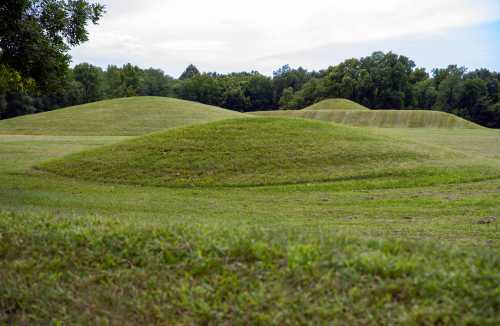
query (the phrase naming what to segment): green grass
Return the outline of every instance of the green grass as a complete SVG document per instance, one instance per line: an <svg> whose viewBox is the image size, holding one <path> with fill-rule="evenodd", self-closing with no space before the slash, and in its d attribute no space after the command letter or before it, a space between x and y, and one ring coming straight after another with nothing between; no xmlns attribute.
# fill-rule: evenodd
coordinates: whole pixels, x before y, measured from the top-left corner
<svg viewBox="0 0 500 326"><path fill-rule="evenodd" d="M478 125L449 113L425 110L372 110L368 111L356 110L312 110L306 109L295 111L269 111L253 112L252 114L260 116L287 117L292 117L310 119L333 122L359 127L405 128L459 128L470 129L483 128Z"/></svg>
<svg viewBox="0 0 500 326"><path fill-rule="evenodd" d="M369 111L370 109L353 101L347 99L343 99L337 98L339 99L329 99L323 100L303 109L306 110L354 110Z"/></svg>
<svg viewBox="0 0 500 326"><path fill-rule="evenodd" d="M48 112L47 112L0 121L0 134L49 135L72 136L82 135L87 136L120 136L141 135L165 129L178 127L230 118L234 118L245 115L236 112L220 108L177 99L160 97L134 97L102 101Z"/></svg>
<svg viewBox="0 0 500 326"><path fill-rule="evenodd" d="M478 129L450 129L446 130L440 129L429 129L421 128L407 129L409 128L400 129L396 128L392 129L377 129L375 128L370 131L394 137L402 137L417 140L421 143L431 144L451 149L479 157L486 157L500 160L500 142L499 131L484 128Z"/></svg>
<svg viewBox="0 0 500 326"><path fill-rule="evenodd" d="M269 118L248 118L227 120L177 129L137 138L118 144L89 151L84 151L40 165L39 169L64 176L111 183L121 183L154 186L246 186L356 180L370 183L379 178L390 178L391 184L399 178L403 183L408 182L415 184L433 182L449 182L500 175L500 170L487 164L471 165L468 160L466 166L461 165L468 155L399 139L339 125L299 119ZM454 159L453 163L440 161Z"/></svg>
<svg viewBox="0 0 500 326"><path fill-rule="evenodd" d="M323 323L346 324L493 325L499 322L499 308L500 256L489 250L465 249L422 242L364 239L337 233L320 232L310 233L277 227L270 231L203 224L196 225L184 223L160 226L142 226L99 216L85 216L61 218L48 215L2 214L0 218L0 275L2 282L0 289L0 320L12 324L90 324L314 324Z"/></svg>
<svg viewBox="0 0 500 326"><path fill-rule="evenodd" d="M500 321L500 226L500 179L496 173L500 168L500 131L487 129L354 128L298 119L245 118L182 128L139 137L96 136L0 135L0 324L22 325L73 324L287 324L498 325ZM72 178L32 170L48 161L69 160L87 153L103 153L120 162L120 155L133 155L139 162L156 161L155 151L144 156L123 152L124 146L144 153L167 144L178 154L175 162L195 166L209 162L216 172L222 157L228 165L232 156L245 168L244 172L272 176L308 177L327 165L308 157L350 161L351 167L342 164L341 174L362 170L368 161L374 171L391 166L417 172L407 175L395 173L376 177L284 184L273 178L274 185L251 186L238 170L222 172L223 181L211 180L207 185L234 183L232 187L155 187L121 183L111 180ZM378 155L379 151L400 154L405 164ZM179 159L185 151L206 162ZM299 162L307 162L318 170L297 169ZM258 145L262 142L274 150L281 161ZM477 223L490 215L498 219L489 225ZM254 143L238 136L247 133L258 139ZM340 139L349 147L337 146ZM211 151L197 151L204 145ZM251 156L252 149L261 155ZM264 177L259 184L269 183Z"/></svg>

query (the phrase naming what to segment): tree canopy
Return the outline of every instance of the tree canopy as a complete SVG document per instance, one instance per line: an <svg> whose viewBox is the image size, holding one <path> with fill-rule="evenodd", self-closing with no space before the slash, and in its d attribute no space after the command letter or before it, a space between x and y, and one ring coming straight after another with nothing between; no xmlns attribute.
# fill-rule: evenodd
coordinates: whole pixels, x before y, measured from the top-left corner
<svg viewBox="0 0 500 326"><path fill-rule="evenodd" d="M0 5L0 65L7 67L17 72L22 79L32 79L40 89L45 91L56 89L62 80L70 61L70 57L68 53L70 47L78 45L88 40L87 24L90 22L96 24L104 13L104 8L101 4L80 0L4 0Z"/></svg>

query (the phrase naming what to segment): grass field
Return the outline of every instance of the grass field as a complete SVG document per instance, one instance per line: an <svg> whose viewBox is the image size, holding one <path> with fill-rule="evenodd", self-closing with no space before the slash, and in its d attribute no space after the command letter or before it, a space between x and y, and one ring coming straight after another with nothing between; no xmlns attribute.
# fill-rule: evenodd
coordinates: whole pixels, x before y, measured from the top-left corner
<svg viewBox="0 0 500 326"><path fill-rule="evenodd" d="M108 100L47 112L0 121L0 134L41 135L49 135L72 136L80 135L89 136L124 136L145 134L166 129L219 120L227 118L235 118L243 115L239 113L220 108L177 99L160 97L137 97Z"/></svg>
<svg viewBox="0 0 500 326"><path fill-rule="evenodd" d="M102 136L0 135L0 324L306 324L497 325L500 321L500 221L500 131L485 129L353 128L320 122L295 119L250 118L229 120L171 130L142 137ZM146 175L142 182L126 182L127 175L105 180L95 176L100 165L91 169L94 160L112 158L116 169L126 148L132 149L133 162L152 164L157 147L166 146L176 154L176 163L203 167L202 156L214 168L231 162L231 157L220 158L227 149L249 174L253 166L259 186L249 184L235 168L206 184L175 187L154 184L155 175ZM330 161L351 159L353 171L363 167L364 154L374 158L379 150L395 153L409 165L422 161L441 171L426 178L424 168L416 178L402 174L320 181L294 179L310 164L320 172ZM47 164L77 162L82 159L82 151L90 151L88 177L73 174L70 178L32 169ZM372 161L374 170L388 164L388 156ZM252 150L263 151L262 143L271 150L252 157ZM254 142L239 138L241 133L257 137ZM282 162L292 159L302 164L291 167ZM290 180L275 182L280 171ZM184 153L195 154L192 161L182 159ZM242 161L246 149L250 160ZM339 137L347 146L339 146Z"/></svg>
<svg viewBox="0 0 500 326"><path fill-rule="evenodd" d="M307 108L303 110L289 110L252 112L252 114L259 116L276 117L293 117L311 119L339 123L359 127L405 128L482 128L478 125L451 114L443 112L423 110L352 110L348 109L342 110L312 110Z"/></svg>

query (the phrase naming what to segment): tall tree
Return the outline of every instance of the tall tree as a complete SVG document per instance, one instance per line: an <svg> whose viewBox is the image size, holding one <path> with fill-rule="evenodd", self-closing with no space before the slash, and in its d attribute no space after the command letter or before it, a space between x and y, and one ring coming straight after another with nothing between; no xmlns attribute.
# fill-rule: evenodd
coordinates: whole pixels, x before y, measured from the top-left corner
<svg viewBox="0 0 500 326"><path fill-rule="evenodd" d="M464 87L462 78L462 74L450 73L443 79L439 83L436 104L436 108L437 108L446 112L454 112L454 110L458 108L463 96Z"/></svg>
<svg viewBox="0 0 500 326"><path fill-rule="evenodd" d="M268 110L274 108L275 106L273 102L273 87L272 80L268 77L262 75L258 73L253 73L245 83L244 86L244 90L245 96L247 96L249 101L248 104L248 109L253 111L258 110Z"/></svg>
<svg viewBox="0 0 500 326"><path fill-rule="evenodd" d="M73 69L73 73L74 79L82 84L84 93L83 96L83 100L86 102L93 102L102 99L104 95L103 82L104 81L102 69L87 63L77 64Z"/></svg>
<svg viewBox="0 0 500 326"><path fill-rule="evenodd" d="M171 84L172 78L164 74L163 70L150 68L143 71L143 83L142 83L139 91L139 95L160 96L170 96L172 93L172 86Z"/></svg>
<svg viewBox="0 0 500 326"><path fill-rule="evenodd" d="M301 67L296 69L292 69L289 65L285 65L278 70L273 72L274 94L274 99L277 104L281 100L282 94L284 90L290 87L295 91L299 90L305 83L313 77L307 70Z"/></svg>
<svg viewBox="0 0 500 326"><path fill-rule="evenodd" d="M196 66L195 66L192 64L190 64L181 75L179 78L181 80L189 79L194 77L200 75L200 73Z"/></svg>

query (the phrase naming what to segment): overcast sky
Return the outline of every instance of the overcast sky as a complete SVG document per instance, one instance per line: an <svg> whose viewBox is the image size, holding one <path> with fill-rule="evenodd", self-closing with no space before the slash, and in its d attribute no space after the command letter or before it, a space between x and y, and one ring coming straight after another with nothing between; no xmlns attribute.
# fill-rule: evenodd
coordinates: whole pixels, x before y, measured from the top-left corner
<svg viewBox="0 0 500 326"><path fill-rule="evenodd" d="M108 8L99 25L90 27L90 41L72 51L74 63L87 62L105 67L109 64L120 65L129 62L140 66L160 68L172 76L178 76L190 62L194 64L201 70L223 72L257 70L267 75L284 64L312 69L322 69L351 57L365 56L376 50L392 51L409 56L420 66L431 68L453 63L474 68L483 67L500 70L500 0L299 0L211 0L100 0Z"/></svg>

